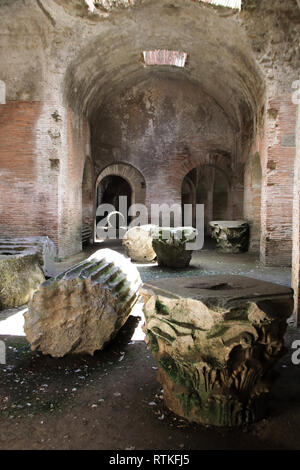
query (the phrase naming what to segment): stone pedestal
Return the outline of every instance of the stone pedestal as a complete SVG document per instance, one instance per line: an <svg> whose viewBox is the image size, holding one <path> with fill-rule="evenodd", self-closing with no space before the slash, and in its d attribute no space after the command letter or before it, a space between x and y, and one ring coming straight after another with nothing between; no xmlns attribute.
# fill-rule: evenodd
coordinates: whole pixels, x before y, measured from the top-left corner
<svg viewBox="0 0 300 470"><path fill-rule="evenodd" d="M216 247L218 252L225 253L239 253L248 251L249 243L249 226L247 222L241 220L237 221L214 221L210 222L211 231L211 235L216 241Z"/></svg>
<svg viewBox="0 0 300 470"><path fill-rule="evenodd" d="M24 315L25 319L24 329L32 350L39 350L44 354L48 354L54 357L61 357L71 353L93 354L97 350L102 349L116 334L126 321L133 307L139 299L139 289L141 285L141 279L135 266L121 254L109 249L103 249L95 252L92 256L53 279L47 281L42 284L30 303L28 312Z"/></svg>
<svg viewBox="0 0 300 470"><path fill-rule="evenodd" d="M283 338L286 330L286 322L293 309L293 294L292 289L277 285L238 276L208 276L201 278L182 278L178 284L178 279L161 279L150 285L145 285L142 291L145 303L145 330L148 346L158 362L158 379L164 390L164 398L166 406L175 413L191 421L218 426L236 426L251 423L266 416L266 401L272 382L272 367L285 351Z"/></svg>
<svg viewBox="0 0 300 470"><path fill-rule="evenodd" d="M192 256L192 251L186 249L186 244L194 241L197 235L197 230L192 227L179 227L175 228L167 227L158 227L152 231L153 241L152 245L157 257L158 265L162 267L179 268L183 268L188 267Z"/></svg>
<svg viewBox="0 0 300 470"><path fill-rule="evenodd" d="M151 230L157 228L153 225L144 225L130 228L126 233L123 239L122 243L126 250L127 255L134 261L142 263L154 261L156 254L152 246L152 237Z"/></svg>

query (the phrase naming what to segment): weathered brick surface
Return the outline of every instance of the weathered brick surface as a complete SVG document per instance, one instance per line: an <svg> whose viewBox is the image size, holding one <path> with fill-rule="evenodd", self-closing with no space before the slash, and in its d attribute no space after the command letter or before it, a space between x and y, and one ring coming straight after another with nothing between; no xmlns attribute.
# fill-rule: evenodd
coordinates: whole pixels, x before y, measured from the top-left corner
<svg viewBox="0 0 300 470"><path fill-rule="evenodd" d="M94 176L93 163L91 159L87 156L85 161L82 182L82 222L88 225L93 231L94 223Z"/></svg>
<svg viewBox="0 0 300 470"><path fill-rule="evenodd" d="M181 202L181 187L184 176L195 166L215 165L229 176L230 184L230 209L232 218L243 217L243 165L249 163L249 150L262 114L265 86L269 97L265 122L265 135L252 154L260 153L262 165L261 218L261 255L266 264L287 265L291 264L293 161L295 154L295 109L290 100L292 82L299 78L299 13L294 0L273 0L271 9L269 0L246 2L241 13L224 17L224 9L210 8L201 1L181 2L178 9L167 0L148 2L130 2L132 10L116 9L113 13L100 11L91 24L86 5L76 0L49 2L18 2L1 2L1 33L0 44L1 80L5 81L8 105L0 105L1 229L5 235L49 235L59 247L59 257L81 250L80 227L83 219L91 219L90 175L82 184L84 163L88 154L94 158L96 176L108 165L123 162L134 165L146 180L146 203ZM260 228L259 191L252 169L246 168L246 214L254 230L253 249L258 249ZM141 58L142 52L157 48L184 51L190 56L184 69L159 65L175 63L158 56L158 67L144 67ZM85 115L92 125L92 152L88 149L89 131ZM214 149L224 151L224 159L212 157ZM109 3L118 6L127 2L120 1ZM102 22L102 13L108 17Z"/></svg>
<svg viewBox="0 0 300 470"><path fill-rule="evenodd" d="M58 239L57 196L58 191L57 184L57 178L52 176L46 169L50 164L47 155L41 156L45 159L44 174L38 177L39 163L36 148L37 130L36 126L42 110L42 104L38 102L33 103L19 102L9 102L5 105L0 105L0 218L0 229L1 235L18 236L48 235L57 245ZM47 179L51 192L44 186Z"/></svg>
<svg viewBox="0 0 300 470"><path fill-rule="evenodd" d="M243 211L243 186L237 179L238 168L232 155L235 150L235 135L227 116L210 98L200 92L198 88L181 80L152 79L115 97L108 107L102 106L100 114L95 116L92 125L92 143L97 175L102 175L103 168L116 165L120 162L125 162L135 167L144 176L146 187L146 205L150 212L151 204L181 204L183 179L195 167L208 167L220 169L231 182L228 196L230 217L241 218ZM211 182L204 171L203 176L208 187Z"/></svg>
<svg viewBox="0 0 300 470"><path fill-rule="evenodd" d="M261 191L262 177L261 158L259 153L256 152L250 155L246 163L244 184L245 188L244 199L244 218L249 222L250 228L250 242L249 251L255 253L260 253L261 223Z"/></svg>
<svg viewBox="0 0 300 470"><path fill-rule="evenodd" d="M15 236L21 237L25 236L46 235L50 237L59 249L59 256L63 257L81 250L82 196L83 165L88 151L89 133L88 126L84 118L78 118L70 111L59 108L58 118L53 119L54 107L37 102L33 103L19 102L10 102L5 105L0 105L0 190L1 197L0 204L0 235Z"/></svg>
<svg viewBox="0 0 300 470"><path fill-rule="evenodd" d="M88 123L84 117L79 117L68 109L66 112L66 142L63 144L66 145L66 153L63 163L60 176L60 182L59 199L60 203L58 213L60 222L59 225L59 252L61 257L65 257L80 251L82 247L81 236L81 228L83 219L82 208L82 189L84 168L85 160L89 153L89 143L90 137Z"/></svg>
<svg viewBox="0 0 300 470"><path fill-rule="evenodd" d="M287 146L287 136L295 135L296 115L296 107L292 102L290 93L269 101L267 110L265 130L266 134L263 177L263 183L264 203L262 214L264 221L265 232L261 249L262 260L266 265L281 266L290 266L292 263L292 236L293 202L294 164L296 151L295 146L295 139L289 139L290 146Z"/></svg>

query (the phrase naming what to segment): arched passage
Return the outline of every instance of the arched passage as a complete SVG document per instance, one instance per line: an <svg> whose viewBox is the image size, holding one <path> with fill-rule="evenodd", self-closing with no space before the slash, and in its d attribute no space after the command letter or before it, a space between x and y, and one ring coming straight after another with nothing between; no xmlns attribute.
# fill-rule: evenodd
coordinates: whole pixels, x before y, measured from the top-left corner
<svg viewBox="0 0 300 470"><path fill-rule="evenodd" d="M213 220L228 220L231 216L232 211L231 202L231 186L229 176L221 169L212 165L202 165L195 168L188 173L183 180L182 187L182 204L193 204L193 225L196 226L195 215L196 212L195 207L196 204L204 204L204 216L205 234L210 234L209 222Z"/></svg>
<svg viewBox="0 0 300 470"><path fill-rule="evenodd" d="M95 191L96 197L96 208L103 204L110 204L116 211L120 211L119 201L121 196L126 197L127 213L131 205L136 204L145 204L146 186L144 177L137 169L130 165L123 163L115 163L117 164L110 165L100 172L97 178ZM121 222L117 216L115 222L117 227ZM96 217L96 225L101 219L101 217ZM130 217L128 217L128 223L130 223Z"/></svg>
<svg viewBox="0 0 300 470"><path fill-rule="evenodd" d="M96 193L100 182L107 176L117 176L127 181L131 188L131 204L144 204L146 195L146 186L145 179L139 170L132 166L126 163L115 163L105 167L99 174L96 181Z"/></svg>
<svg viewBox="0 0 300 470"><path fill-rule="evenodd" d="M128 209L131 205L132 191L130 184L123 178L119 176L113 175L106 175L99 183L97 189L97 207L103 205L109 205L114 208L111 212L117 211L118 212L123 212L120 203L120 198L125 198ZM110 223L117 228L121 225L125 225L118 215L114 215L112 219L109 220ZM106 213L101 216L96 217L96 225L102 219L106 217L110 213Z"/></svg>
<svg viewBox="0 0 300 470"><path fill-rule="evenodd" d="M99 182L97 190L97 207L101 204L110 204L114 207L116 211L120 211L119 202L119 197L126 197L128 208L131 204L131 196L132 192L130 184L123 178L119 176L111 175L107 175Z"/></svg>

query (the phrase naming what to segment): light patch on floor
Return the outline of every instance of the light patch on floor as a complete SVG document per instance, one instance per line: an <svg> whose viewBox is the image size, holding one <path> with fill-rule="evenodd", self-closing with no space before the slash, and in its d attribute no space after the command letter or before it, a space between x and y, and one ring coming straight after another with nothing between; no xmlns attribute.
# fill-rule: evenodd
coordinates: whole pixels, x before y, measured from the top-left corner
<svg viewBox="0 0 300 470"><path fill-rule="evenodd" d="M23 308L23 309L5 319L5 320L0 321L0 335L11 336L26 336L24 332L24 313L26 313L28 309L27 308Z"/></svg>
<svg viewBox="0 0 300 470"><path fill-rule="evenodd" d="M145 333L143 332L142 327L144 323L144 319L143 306L144 305L143 301L140 301L140 302L136 304L131 313L131 315L138 317L141 317L141 320L138 325L134 332L133 337L132 335L131 341L144 341L145 337Z"/></svg>
<svg viewBox="0 0 300 470"><path fill-rule="evenodd" d="M134 265L138 268L151 268L159 266L157 262L154 263L154 262L146 264L147 263L141 263L133 262Z"/></svg>

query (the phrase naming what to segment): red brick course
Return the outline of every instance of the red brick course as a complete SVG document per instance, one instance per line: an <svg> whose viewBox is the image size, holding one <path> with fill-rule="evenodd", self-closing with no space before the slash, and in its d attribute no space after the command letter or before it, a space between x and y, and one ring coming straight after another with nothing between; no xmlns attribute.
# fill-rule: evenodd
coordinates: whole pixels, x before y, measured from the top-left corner
<svg viewBox="0 0 300 470"><path fill-rule="evenodd" d="M48 235L57 245L58 239L57 196L57 183L54 178L51 194L46 192L41 180L38 184L37 177L38 170L36 146L36 124L41 114L42 106L41 102L9 102L5 105L0 105L0 211L0 231L1 235L19 236Z"/></svg>
<svg viewBox="0 0 300 470"><path fill-rule="evenodd" d="M291 95L285 95L274 99L270 100L268 104L265 127L266 137L265 135L263 162L263 185L262 189L264 202L262 210L263 226L264 230L261 250L262 260L266 265L281 266L290 266L292 263L292 240L293 206L294 163L296 154L295 143L296 107L291 100Z"/></svg>

